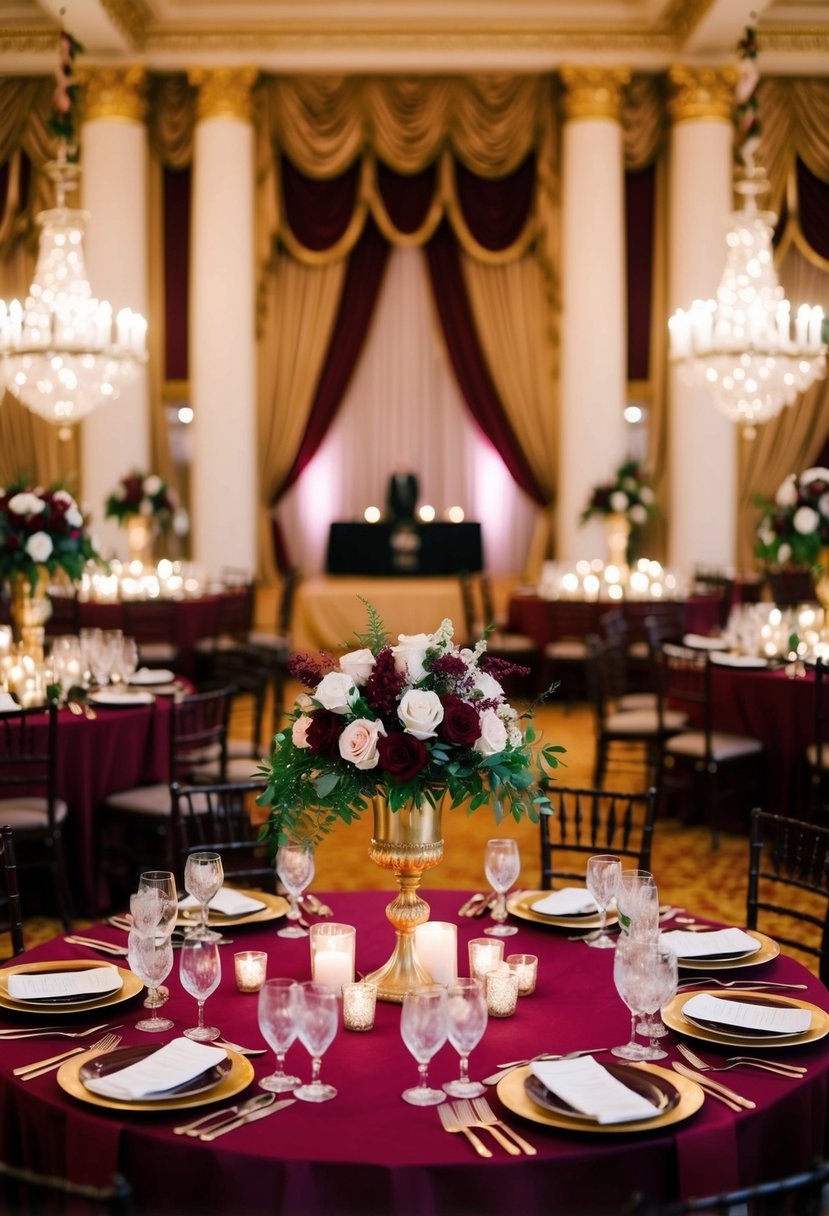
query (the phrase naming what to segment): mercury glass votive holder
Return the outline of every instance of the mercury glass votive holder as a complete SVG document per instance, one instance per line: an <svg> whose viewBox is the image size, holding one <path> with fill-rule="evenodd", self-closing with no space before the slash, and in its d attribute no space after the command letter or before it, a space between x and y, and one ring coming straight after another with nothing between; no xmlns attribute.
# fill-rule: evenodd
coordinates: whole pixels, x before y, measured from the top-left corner
<svg viewBox="0 0 829 1216"><path fill-rule="evenodd" d="M507 956L505 962L516 975L518 979L518 997L529 995L534 992L537 980L538 960L537 956L529 954L512 954Z"/></svg>
<svg viewBox="0 0 829 1216"><path fill-rule="evenodd" d="M235 977L237 989L241 992L254 993L259 991L265 982L267 970L267 954L262 951L245 951L234 953L234 960Z"/></svg>
<svg viewBox="0 0 829 1216"><path fill-rule="evenodd" d="M486 1000L488 1012L491 1017L510 1017L515 1013L518 996L518 975L504 963L487 972L485 980L486 990Z"/></svg>
<svg viewBox="0 0 829 1216"><path fill-rule="evenodd" d="M378 987L375 983L367 981L348 982L342 985L343 1007L343 1024L345 1029L355 1031L367 1031L373 1029L374 1023Z"/></svg>
<svg viewBox="0 0 829 1216"><path fill-rule="evenodd" d="M503 940L486 937L472 939L468 944L469 958L469 972L471 977L483 981L488 972L503 962L503 953L504 945Z"/></svg>

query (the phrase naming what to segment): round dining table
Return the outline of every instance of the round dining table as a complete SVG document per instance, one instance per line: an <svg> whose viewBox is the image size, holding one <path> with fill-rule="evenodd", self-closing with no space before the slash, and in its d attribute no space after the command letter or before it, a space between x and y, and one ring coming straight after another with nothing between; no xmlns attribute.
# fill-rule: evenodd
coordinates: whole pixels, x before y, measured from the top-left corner
<svg viewBox="0 0 829 1216"><path fill-rule="evenodd" d="M563 1130L520 1115L501 1101L502 1089L488 1089L490 1104L537 1151L512 1157L483 1130L493 1155L483 1160L463 1135L446 1133L435 1109L409 1106L400 1095L416 1081L417 1066L400 1038L400 1005L380 1003L373 1030L363 1033L339 1029L322 1062L322 1078L337 1088L336 1098L318 1105L300 1101L210 1142L175 1134L174 1128L210 1108L157 1112L105 1109L65 1092L53 1072L24 1083L11 1070L75 1045L58 1039L6 1040L0 1064L0 1160L79 1185L106 1188L118 1172L130 1182L135 1213L235 1213L295 1216L434 1216L618 1213L637 1194L652 1203L751 1184L808 1168L826 1150L829 1038L773 1050L780 1059L808 1070L797 1079L749 1068L734 1069L723 1078L756 1108L735 1112L708 1096L688 1119L629 1132L624 1129ZM520 918L517 933L505 940L506 953L535 953L539 961L537 990L521 999L512 1018L490 1018L484 1037L471 1054L470 1074L482 1079L504 1063L541 1053L603 1048L598 1061L613 1061L606 1049L627 1041L631 1019L612 982L614 951L592 949L547 926ZM309 939L280 939L272 921L225 928L232 941L220 947L223 979L206 1004L207 1019L234 1043L261 1049L256 996L235 990L233 952L253 947L268 952L268 976L310 977ZM383 914L388 895L380 891L327 894L335 919L356 927L356 969L367 972L388 957L394 936ZM195 1023L195 1001L182 990L175 969L167 980L173 1030L155 1037L136 1030L141 998L60 1020L80 1027L106 1023L122 1035L122 1046L167 1041ZM757 966L715 973L723 978L806 985L794 995L829 1011L829 991L796 960L781 954ZM460 973L467 973L467 942L482 933L487 920L459 918L462 891L426 891L433 919L457 922ZM60 938L38 946L14 962L101 959L95 952ZM458 1075L459 1056L446 1044L428 1066L430 1083L443 1083ZM287 1066L306 1080L311 1061L298 1042L288 1051ZM250 1059L256 1076L243 1096L256 1092L256 1082L275 1068L272 1053ZM0 1007L0 1030L44 1019L14 1013ZM105 924L85 933L123 946L127 934ZM674 1031L666 1036L667 1066L680 1059ZM728 1050L689 1040L710 1061Z"/></svg>

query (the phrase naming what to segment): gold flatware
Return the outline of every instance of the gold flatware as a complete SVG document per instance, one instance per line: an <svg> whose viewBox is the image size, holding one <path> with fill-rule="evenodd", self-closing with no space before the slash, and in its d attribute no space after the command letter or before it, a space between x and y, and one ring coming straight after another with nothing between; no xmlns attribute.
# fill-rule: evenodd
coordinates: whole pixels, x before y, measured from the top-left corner
<svg viewBox="0 0 829 1216"><path fill-rule="evenodd" d="M521 1149L506 1137L494 1123L484 1121L479 1119L471 1103L466 1100L459 1100L452 1104L454 1112L463 1127L468 1128L476 1127L487 1130L510 1155L521 1155Z"/></svg>
<svg viewBox="0 0 829 1216"><path fill-rule="evenodd" d="M464 902L458 910L457 916L470 916L474 907L481 901L487 899L487 893L476 893Z"/></svg>
<svg viewBox="0 0 829 1216"><path fill-rule="evenodd" d="M684 1055L690 1064L705 1072L711 1071L715 1072L728 1071L736 1067L745 1066L752 1066L764 1071L772 1072L792 1079L802 1077L807 1071L805 1067L786 1064L785 1062L770 1061L752 1057L739 1056L728 1058L723 1064L712 1064L704 1060L684 1044L680 1042L676 1045L680 1053Z"/></svg>
<svg viewBox="0 0 829 1216"><path fill-rule="evenodd" d="M247 1048L238 1044L220 1038L213 1041L214 1045L222 1047L236 1052L239 1054L250 1057L263 1055L267 1054L267 1048L257 1049Z"/></svg>
<svg viewBox="0 0 829 1216"><path fill-rule="evenodd" d="M13 1075L18 1076L25 1081L31 1080L57 1068L66 1060L77 1054L81 1054L91 1050L104 1054L120 1044L122 1036L108 1033L97 1042L87 1047L78 1047L50 1058L34 1062L29 1065L14 1069Z"/></svg>
<svg viewBox="0 0 829 1216"><path fill-rule="evenodd" d="M483 1124L492 1130L496 1127L501 1129L513 1139L523 1153L527 1155L536 1155L537 1151L533 1145L528 1142L508 1125L497 1117L486 1098L473 1098L472 1103L474 1111Z"/></svg>
<svg viewBox="0 0 829 1216"><path fill-rule="evenodd" d="M276 1099L273 1093L261 1093L239 1104L210 1112L189 1123L175 1127L172 1132L177 1135L199 1136L203 1131L214 1130L234 1117L245 1114L258 1109L270 1106ZM220 1120L209 1130L205 1125L216 1119Z"/></svg>
<svg viewBox="0 0 829 1216"><path fill-rule="evenodd" d="M63 1031L49 1027L26 1028L10 1030L0 1030L0 1041L10 1041L22 1039L46 1037L62 1037L72 1039L81 1039L106 1029L117 1029L121 1026L111 1027L105 1023L80 1031Z"/></svg>
<svg viewBox="0 0 829 1216"><path fill-rule="evenodd" d="M82 717L84 716L82 707L76 700L69 700L67 703L68 708L73 715Z"/></svg>
<svg viewBox="0 0 829 1216"><path fill-rule="evenodd" d="M237 1128L273 1114L294 1104L297 1100L293 1098L288 1098L272 1103L263 1109L259 1109L237 1117L218 1128L201 1133L199 1137L201 1141L209 1142Z"/></svg>
<svg viewBox="0 0 829 1216"><path fill-rule="evenodd" d="M483 1143L473 1130L461 1123L461 1122L449 1103L437 1106L438 1113L444 1130L451 1133L459 1133L464 1134L479 1156L491 1158L493 1154Z"/></svg>
<svg viewBox="0 0 829 1216"><path fill-rule="evenodd" d="M132 919L130 915L126 914L116 914L107 918L107 923L114 927L130 932L132 928Z"/></svg>
<svg viewBox="0 0 829 1216"><path fill-rule="evenodd" d="M534 1062L542 1060L565 1060L574 1059L586 1055L599 1054L608 1050L604 1047L599 1049L581 1049L572 1051L564 1054L558 1053L544 1053L538 1054L528 1059L506 1062L498 1065L498 1069L512 1069L516 1067L522 1067Z"/></svg>
<svg viewBox="0 0 829 1216"><path fill-rule="evenodd" d="M736 1109L756 1109L756 1103L744 1097L728 1087L714 1080L702 1073L694 1071L677 1061L672 1061L672 1067L676 1071L690 1080L694 1081L713 1096L719 1098Z"/></svg>
<svg viewBox="0 0 829 1216"><path fill-rule="evenodd" d="M128 948L96 939L88 938L78 935L68 935L64 939L67 943L80 945L97 951L103 953L123 957L128 957Z"/></svg>
<svg viewBox="0 0 829 1216"><path fill-rule="evenodd" d="M678 985L677 991L683 991L694 987L713 985L724 988L739 988L745 990L751 989L756 991L779 989L806 990L808 985L800 983L786 983L770 981L750 980L738 980L724 981L711 977L704 976L697 979L684 981Z"/></svg>

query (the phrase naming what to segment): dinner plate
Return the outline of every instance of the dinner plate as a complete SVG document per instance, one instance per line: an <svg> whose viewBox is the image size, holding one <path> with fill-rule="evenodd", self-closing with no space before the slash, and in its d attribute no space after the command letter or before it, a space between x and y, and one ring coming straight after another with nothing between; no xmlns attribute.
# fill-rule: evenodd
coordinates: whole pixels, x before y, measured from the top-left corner
<svg viewBox="0 0 829 1216"><path fill-rule="evenodd" d="M746 669L764 669L768 667L768 660L757 656L734 654L724 651L713 651L710 655L710 661L714 664L728 667Z"/></svg>
<svg viewBox="0 0 829 1216"><path fill-rule="evenodd" d="M555 928L566 928L571 930L588 932L600 926L599 912L566 916L551 916L536 912L533 908L532 904L550 894L550 891L535 890L517 892L507 897L507 909L514 917ZM616 924L618 919L615 912L608 911L606 923L607 927Z"/></svg>
<svg viewBox="0 0 829 1216"><path fill-rule="evenodd" d="M106 709L133 709L138 705L153 705L155 698L151 692L143 692L138 687L134 692L122 691L118 688L99 688L94 692L87 693L86 699L92 705L101 705Z"/></svg>
<svg viewBox="0 0 829 1216"><path fill-rule="evenodd" d="M728 999L757 1003L778 1005L784 1008L808 1009L812 1015L812 1023L808 1031L794 1035L749 1034L709 1028L693 1021L682 1013L684 1004L693 997L704 993L713 997L723 998L726 994L720 989L702 989L696 993L685 992L678 994L662 1011L663 1022L671 1029L686 1036L714 1043L719 1043L731 1046L757 1047L762 1046L763 1050L796 1046L821 1039L829 1033L829 1014L816 1005L792 997L764 994L760 998L755 991L748 990L730 989L727 994Z"/></svg>
<svg viewBox="0 0 829 1216"><path fill-rule="evenodd" d="M99 1054L82 1065L78 1075L82 1084L108 1076L140 1061L160 1050L158 1045L152 1043L125 1047ZM188 1081L164 1091L144 1097L140 1101L156 1103L178 1097L190 1097L209 1092L222 1082L232 1069L232 1063L229 1057Z"/></svg>
<svg viewBox="0 0 829 1216"><path fill-rule="evenodd" d="M688 633L683 638L683 644L689 648L696 649L714 651L727 651L730 647L731 643L725 638L721 636L702 635L694 633Z"/></svg>
<svg viewBox="0 0 829 1216"><path fill-rule="evenodd" d="M685 1120L695 1113L704 1103L704 1093L697 1084L673 1072L652 1064L641 1063L628 1066L644 1073L657 1085L668 1085L678 1093L678 1101L669 1109L647 1119L613 1124L601 1124L589 1117L561 1113L541 1106L526 1093L525 1079L533 1074L528 1066L514 1069L498 1083L496 1091L500 1100L512 1113L540 1125L579 1133L615 1135L657 1130Z"/></svg>
<svg viewBox="0 0 829 1216"><path fill-rule="evenodd" d="M20 964L3 968L0 972L0 1008L35 1014L40 1017L47 1016L62 1016L69 1013L114 1005L129 999L142 991L144 983L130 970L118 967L118 972L123 982L122 987L109 995L95 998L91 1000L68 1003L52 1004L41 1002L21 1002L10 997L8 991L8 978L11 974L54 972L66 970L87 970L93 967L104 967L113 965L104 961L74 960L59 960L61 961Z"/></svg>
<svg viewBox="0 0 829 1216"><path fill-rule="evenodd" d="M221 928L239 925L273 921L286 915L289 908L288 900L283 897L256 890L238 888L238 893L265 904L265 908L240 916L226 916L209 909L208 924L212 927ZM176 924L181 927L191 927L200 920L200 910L196 908L185 912L179 911Z"/></svg>
<svg viewBox="0 0 829 1216"><path fill-rule="evenodd" d="M654 1107L653 1118L674 1108L680 1102L680 1095L673 1081L646 1073L630 1064L619 1062L607 1062L602 1064L608 1073L633 1092L649 1101ZM525 1080L525 1089L529 1097L538 1105L545 1109L572 1119L598 1121L597 1117L581 1113L546 1087L540 1079L531 1072Z"/></svg>
<svg viewBox="0 0 829 1216"><path fill-rule="evenodd" d="M96 1106L113 1109L135 1111L160 1111L185 1109L223 1101L232 1097L244 1090L254 1078L254 1070L249 1060L235 1051L228 1050L227 1054L232 1066L220 1082L208 1090L197 1094L179 1094L160 1100L153 1101L146 1099L133 1102L109 1098L86 1089L80 1076L81 1069L96 1057L96 1053L88 1052L71 1058L63 1063L57 1073L57 1082L65 1092L83 1102Z"/></svg>
<svg viewBox="0 0 829 1216"><path fill-rule="evenodd" d="M154 669L144 668L138 670L131 675L127 681L128 685L151 687L157 685L166 685L175 681L175 672L168 669Z"/></svg>
<svg viewBox="0 0 829 1216"><path fill-rule="evenodd" d="M678 958L678 964L681 970L725 970L759 965L768 962L779 955L780 949L777 942L756 930L746 930L747 934L760 942L760 949L744 955L734 956L722 956L696 957L688 959Z"/></svg>

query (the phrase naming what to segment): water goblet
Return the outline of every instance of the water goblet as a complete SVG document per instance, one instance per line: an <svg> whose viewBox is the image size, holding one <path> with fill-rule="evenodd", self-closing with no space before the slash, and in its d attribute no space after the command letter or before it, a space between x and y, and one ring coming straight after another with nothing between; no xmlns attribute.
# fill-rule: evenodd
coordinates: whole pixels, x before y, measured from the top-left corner
<svg viewBox="0 0 829 1216"><path fill-rule="evenodd" d="M169 870L144 871L140 876L138 893L148 890L155 890L160 893L161 909L155 932L157 945L162 945L171 935L176 922L178 911L176 882L174 874ZM169 997L169 989L161 983L156 990L149 992L144 1002L145 1007L154 1008L164 1004Z"/></svg>
<svg viewBox="0 0 829 1216"><path fill-rule="evenodd" d="M508 936L517 933L517 927L503 923L507 920L506 894L517 878L520 872L520 858L516 841L511 839L491 839L487 842L485 856L485 873L488 881L496 893L497 899L490 918L497 923L483 930L485 934L495 936Z"/></svg>
<svg viewBox="0 0 829 1216"><path fill-rule="evenodd" d="M586 871L586 886L599 911L599 935L588 943L591 947L606 949L615 947L615 943L608 933L606 926L608 905L616 894L621 873L621 859L615 855L594 855L589 858Z"/></svg>
<svg viewBox="0 0 829 1216"><path fill-rule="evenodd" d="M173 965L173 952L171 943L169 938L163 936L159 942L154 932L143 934L133 929L128 935L128 961L132 970L148 988L148 997L145 1003L153 1011L150 1017L143 1018L136 1023L136 1029L147 1032L158 1032L165 1031L173 1027L175 1023L170 1019L160 1015L155 1011L163 1002L158 999L158 991L163 981L169 975Z"/></svg>
<svg viewBox="0 0 829 1216"><path fill-rule="evenodd" d="M650 942L635 938L623 938L617 942L614 959L614 982L618 993L630 1012L631 1016L631 1029L629 1043L611 1048L614 1055L627 1060L640 1061L647 1058L647 1047L636 1042L637 1021L643 1010L640 1002L643 998L643 977L646 966L646 956L653 946Z"/></svg>
<svg viewBox="0 0 829 1216"><path fill-rule="evenodd" d="M648 1036L649 1040L642 1058L652 1060L666 1058L667 1052L658 1046L658 1038L667 1033L661 1018L661 1009L675 996L677 984L677 959L675 954L659 945L658 938L649 942L649 948L644 948L644 957L641 988L638 1000L642 1012L647 1015L637 1029Z"/></svg>
<svg viewBox="0 0 829 1216"><path fill-rule="evenodd" d="M112 667L111 676L113 682L120 682L127 683L136 670L138 658L138 651L136 638L128 636L123 636L121 642L120 647L116 649L115 659Z"/></svg>
<svg viewBox="0 0 829 1216"><path fill-rule="evenodd" d="M299 984L295 980L284 978L266 980L258 995L258 1022L261 1032L276 1056L276 1071L259 1082L259 1087L270 1092L280 1093L292 1090L300 1084L300 1077L285 1074L284 1065L286 1052L294 1042L298 1033Z"/></svg>
<svg viewBox="0 0 829 1216"><path fill-rule="evenodd" d="M621 934L626 937L637 938L651 937L658 931L659 917L658 890L652 873L638 869L627 869L621 871L616 894L617 909Z"/></svg>
<svg viewBox="0 0 829 1216"><path fill-rule="evenodd" d="M288 924L277 931L278 936L288 938L308 937L308 931L299 924L301 917L298 901L305 889L310 885L315 873L314 853L302 845L291 844L282 846L278 849L276 861L276 872L289 897L290 906L287 916Z"/></svg>
<svg viewBox="0 0 829 1216"><path fill-rule="evenodd" d="M447 987L448 1040L460 1056L460 1073L458 1079L443 1084L442 1089L453 1098L471 1098L480 1096L487 1091L481 1082L470 1081L468 1071L468 1059L471 1051L480 1041L486 1028L488 1016L484 985L479 979L461 977Z"/></svg>
<svg viewBox="0 0 829 1216"><path fill-rule="evenodd" d="M430 985L408 990L403 997L401 1013L401 1035L407 1048L418 1063L419 1081L417 1086L406 1089L402 1095L403 1099L411 1104L420 1106L437 1105L445 1100L446 1095L443 1090L430 1087L428 1081L428 1066L431 1059L447 1040L449 1029L447 1007L447 989L440 985Z"/></svg>
<svg viewBox="0 0 829 1216"><path fill-rule="evenodd" d="M327 985L312 981L306 981L299 985L298 1026L299 1039L312 1058L312 1074L310 1083L301 1085L293 1091L295 1097L305 1101L320 1102L334 1098L338 1092L334 1086L322 1083L320 1079L321 1057L335 1037L338 1017L336 993Z"/></svg>
<svg viewBox="0 0 829 1216"><path fill-rule="evenodd" d="M210 901L219 891L223 882L223 867L220 855L213 852L196 852L189 855L186 862L184 879L187 892L200 902L200 922L190 933L205 936L217 936L208 929L208 906Z"/></svg>
<svg viewBox="0 0 829 1216"><path fill-rule="evenodd" d="M180 953L179 974L182 985L189 994L198 1000L198 1026L183 1031L186 1037L199 1041L211 1041L219 1037L221 1031L216 1027L204 1025L204 1007L206 1000L218 986L221 978L221 961L215 935L205 936L196 934L184 939Z"/></svg>

